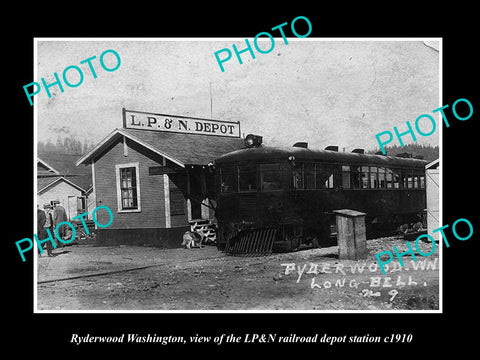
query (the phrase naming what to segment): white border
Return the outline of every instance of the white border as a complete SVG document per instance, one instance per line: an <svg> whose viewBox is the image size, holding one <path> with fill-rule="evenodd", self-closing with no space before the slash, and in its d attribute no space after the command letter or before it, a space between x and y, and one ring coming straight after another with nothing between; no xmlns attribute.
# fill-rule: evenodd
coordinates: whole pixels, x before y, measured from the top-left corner
<svg viewBox="0 0 480 360"><path fill-rule="evenodd" d="M37 283L38 279L37 272L37 250L34 251L34 313L117 313L121 314L130 313L212 313L223 313L227 314L244 313L280 314L289 313L315 314L334 313L348 313L367 314L371 313L384 314L411 314L420 313L424 314L437 313L443 313L443 244L439 251L439 310L433 310L37 310ZM304 41L342 41L346 42L367 41L439 41L439 107L443 106L443 37L400 37L392 38L388 37L356 38L345 37L323 38L308 37L304 38L287 38L289 42ZM44 41L219 41L228 46L230 41L245 41L245 38L234 37L216 38L138 38L134 37L130 38L90 38L76 37L74 38L33 38L34 44L34 81L38 78L37 69L37 41ZM440 160L439 203L439 226L443 226L443 198L442 194L443 184L443 126L439 126L440 130L439 138ZM34 102L34 177L34 196L36 200L36 180L37 174L36 167L37 147L37 108ZM35 208L34 217L34 229L36 229L37 217ZM273 37L278 40L282 37Z"/></svg>

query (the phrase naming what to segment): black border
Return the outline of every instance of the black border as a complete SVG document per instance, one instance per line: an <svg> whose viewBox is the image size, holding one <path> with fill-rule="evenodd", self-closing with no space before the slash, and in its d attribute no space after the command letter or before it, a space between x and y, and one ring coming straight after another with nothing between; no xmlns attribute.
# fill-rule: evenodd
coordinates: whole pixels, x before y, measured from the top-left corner
<svg viewBox="0 0 480 360"><path fill-rule="evenodd" d="M157 4L143 5L138 3L110 6L106 10L97 5L84 5L85 12L74 6L68 17L64 7L59 10L48 4L30 4L23 9L10 8L16 19L2 24L7 38L4 57L9 78L3 94L9 100L2 134L8 135L2 147L7 163L5 168L7 196L4 205L6 210L4 247L7 266L3 293L8 303L5 308L13 316L4 318L6 353L11 349L20 352L28 346L32 350L54 357L73 352L81 354L121 353L127 356L128 350L137 355L145 352L162 357L168 350L178 356L185 350L207 355L222 351L224 356L231 356L226 350L256 354L260 348L270 354L292 348L297 356L323 356L338 353L343 350L368 356L389 356L396 351L400 356L435 355L450 349L464 353L475 346L476 338L474 316L477 304L477 289L476 269L480 229L474 196L478 194L478 181L476 175L477 127L480 106L476 81L479 77L476 38L478 21L475 7L458 3L421 10L418 4L389 4L383 8L343 4L334 9L317 5L313 8L294 9L292 4L276 4L276 12L269 8L263 14L257 6L249 6L245 3L213 5L202 3L198 10L189 5L178 11ZM253 37L257 34L300 15L308 17L313 25L312 37L443 37L443 104L451 104L458 98L468 98L474 106L474 117L466 122L452 121L451 127L443 130L443 216L445 224L452 224L457 218L466 217L473 223L475 230L473 238L466 242L452 241L450 248L444 250L443 290L444 314L142 314L33 314L33 259L28 254L26 263L21 262L14 242L33 234L33 112L26 99L22 87L33 80L33 37L125 37ZM297 344L230 345L226 347L209 344L188 347L149 345L99 345L77 346L70 343L71 333L105 335L123 333L154 333L165 335L199 335L266 333L309 335L316 333L334 335L387 335L391 333L413 333L414 341L410 344L363 344L352 346L301 345Z"/></svg>

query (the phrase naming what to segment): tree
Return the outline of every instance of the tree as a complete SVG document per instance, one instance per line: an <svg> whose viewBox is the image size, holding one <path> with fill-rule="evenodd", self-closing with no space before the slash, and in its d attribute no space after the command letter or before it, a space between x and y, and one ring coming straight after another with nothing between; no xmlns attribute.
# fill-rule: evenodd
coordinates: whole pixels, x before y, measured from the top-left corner
<svg viewBox="0 0 480 360"><path fill-rule="evenodd" d="M38 141L37 145L37 149L38 153L56 153L76 155L81 155L94 147L92 143L89 144L87 138L82 142L81 140L77 139L71 135L62 139L58 136L55 144L51 143L49 138L46 143Z"/></svg>
<svg viewBox="0 0 480 360"><path fill-rule="evenodd" d="M414 144L406 144L408 145L400 146L396 145L390 146L384 146L387 155L394 156L401 153L411 153L413 156L418 155L423 156L426 161L432 161L439 158L439 146L424 145ZM372 154L382 151L378 148L377 149L368 151L366 152Z"/></svg>

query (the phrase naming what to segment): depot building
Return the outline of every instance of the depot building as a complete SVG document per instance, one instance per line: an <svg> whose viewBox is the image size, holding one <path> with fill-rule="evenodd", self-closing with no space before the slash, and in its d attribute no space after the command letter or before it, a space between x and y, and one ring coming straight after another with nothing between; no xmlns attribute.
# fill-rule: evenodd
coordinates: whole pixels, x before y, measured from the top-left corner
<svg viewBox="0 0 480 360"><path fill-rule="evenodd" d="M113 214L113 222L106 228L97 228L97 241L102 244L114 245L119 244L153 245L163 247L180 247L184 231L191 229L192 224L201 219L210 220L214 218L214 181L213 170L209 164L215 159L224 154L244 147L240 132L240 123L207 119L151 113L123 109L123 127L115 129L91 150L77 160L76 165L91 165L93 189L97 206L108 206ZM109 216L98 213L98 223L107 223L109 218L102 219L101 215Z"/></svg>

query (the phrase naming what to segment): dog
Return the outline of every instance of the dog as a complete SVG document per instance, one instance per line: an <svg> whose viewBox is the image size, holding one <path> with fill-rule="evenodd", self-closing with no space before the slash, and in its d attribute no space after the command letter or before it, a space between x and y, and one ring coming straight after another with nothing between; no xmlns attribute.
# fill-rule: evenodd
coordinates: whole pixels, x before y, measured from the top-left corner
<svg viewBox="0 0 480 360"><path fill-rule="evenodd" d="M195 248L202 248L203 246L204 237L203 235L196 232L188 231L186 231L183 235L183 240L181 244L184 248L188 249Z"/></svg>

